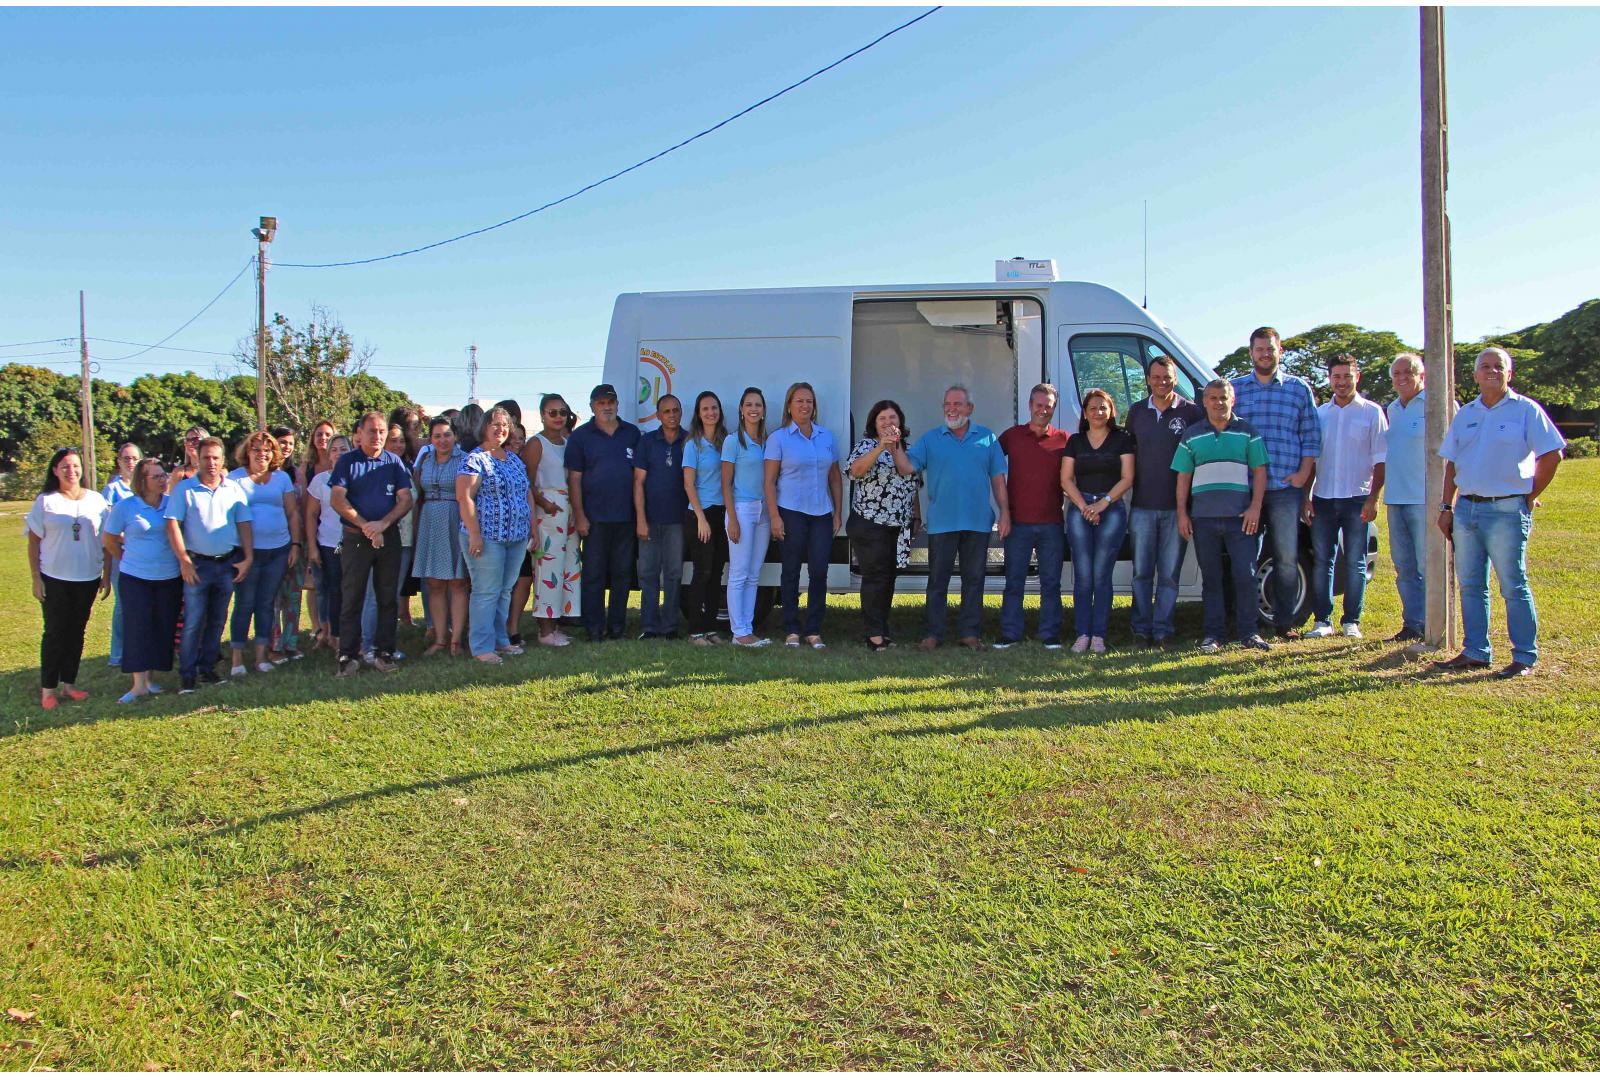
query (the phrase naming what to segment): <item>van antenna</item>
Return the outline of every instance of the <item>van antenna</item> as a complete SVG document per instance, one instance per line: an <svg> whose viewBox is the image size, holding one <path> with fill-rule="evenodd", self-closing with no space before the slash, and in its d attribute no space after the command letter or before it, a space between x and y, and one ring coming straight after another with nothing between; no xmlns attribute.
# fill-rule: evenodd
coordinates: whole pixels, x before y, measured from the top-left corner
<svg viewBox="0 0 1600 1080"><path fill-rule="evenodd" d="M1143 295L1142 309L1148 310L1148 199L1143 202Z"/></svg>

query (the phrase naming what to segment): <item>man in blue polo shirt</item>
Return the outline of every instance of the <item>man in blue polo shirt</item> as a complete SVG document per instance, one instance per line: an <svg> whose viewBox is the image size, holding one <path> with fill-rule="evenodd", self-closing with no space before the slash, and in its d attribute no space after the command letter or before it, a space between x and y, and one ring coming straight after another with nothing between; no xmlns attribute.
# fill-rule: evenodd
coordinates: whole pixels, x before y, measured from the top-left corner
<svg viewBox="0 0 1600 1080"><path fill-rule="evenodd" d="M1566 442L1539 404L1510 390L1512 358L1503 348L1490 347L1478 355L1473 374L1481 395L1458 411L1438 451L1446 461L1438 526L1454 543L1462 613L1463 649L1455 658L1434 664L1446 670L1490 667L1488 570L1492 564L1504 600L1513 662L1495 675L1501 679L1532 675L1538 658L1536 612L1524 558L1536 501L1555 476Z"/></svg>
<svg viewBox="0 0 1600 1080"><path fill-rule="evenodd" d="M364 414L357 425L356 448L338 458L330 477L330 504L342 522L340 643L337 675L343 677L359 672L362 610L370 574L378 608L371 665L382 673L396 670L395 659L398 581L401 556L399 522L412 507L411 476L404 461L384 448L389 434L386 414L375 411Z"/></svg>
<svg viewBox="0 0 1600 1080"><path fill-rule="evenodd" d="M688 439L681 427L682 405L676 395L666 394L657 399L657 415L661 427L640 437L634 463L634 500L638 549L638 572L641 595L640 639L675 638L684 551L684 518L689 507L683 477L683 456Z"/></svg>
<svg viewBox="0 0 1600 1080"><path fill-rule="evenodd" d="M961 571L961 602L958 625L959 644L972 650L982 649L980 633L988 539L995 520L990 498L999 509L999 535L1003 541L1010 533L1009 501L1005 483L1006 459L995 432L969 422L975 406L966 387L957 384L945 391L943 407L945 427L927 432L905 453L906 463L895 462L900 473L923 471L928 498L929 571L926 592L925 636L919 647L926 652L940 647L946 626L950 577L958 557Z"/></svg>
<svg viewBox="0 0 1600 1080"><path fill-rule="evenodd" d="M1297 640L1301 635L1294 624L1298 591L1298 553L1301 518L1308 515L1313 480L1322 447L1322 433L1313 392L1305 380L1285 374L1281 366L1282 348L1280 335L1273 327L1259 327L1251 333L1249 348L1252 373L1231 380L1235 391L1234 413L1260 433L1269 456L1268 483L1262 518L1273 561L1269 590L1275 628L1280 637Z"/></svg>
<svg viewBox="0 0 1600 1080"><path fill-rule="evenodd" d="M165 509L167 537L177 559L184 584L184 618L179 657L181 693L193 693L198 682L210 685L226 681L213 672L218 661L227 608L236 583L247 575L253 558L252 516L247 492L240 484L227 478L223 441L207 436L197 442L197 474L176 484Z"/></svg>
<svg viewBox="0 0 1600 1080"><path fill-rule="evenodd" d="M567 470L573 525L582 541L581 616L590 642L624 637L628 591L636 557L636 517L633 499L635 454L641 437L639 428L618 418L618 397L610 383L595 386L590 399L592 419L576 429L568 439L564 460ZM609 607L606 602L606 588L610 588Z"/></svg>

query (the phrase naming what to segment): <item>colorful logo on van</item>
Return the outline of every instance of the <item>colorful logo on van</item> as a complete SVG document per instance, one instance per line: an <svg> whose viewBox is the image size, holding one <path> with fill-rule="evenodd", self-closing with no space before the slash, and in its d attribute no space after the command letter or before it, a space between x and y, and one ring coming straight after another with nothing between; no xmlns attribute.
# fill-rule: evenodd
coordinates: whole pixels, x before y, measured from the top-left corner
<svg viewBox="0 0 1600 1080"><path fill-rule="evenodd" d="M639 355L639 385L638 389L639 423L647 423L657 418L657 405L662 396L672 393L672 378L676 370L672 363L663 355L651 349L641 349Z"/></svg>

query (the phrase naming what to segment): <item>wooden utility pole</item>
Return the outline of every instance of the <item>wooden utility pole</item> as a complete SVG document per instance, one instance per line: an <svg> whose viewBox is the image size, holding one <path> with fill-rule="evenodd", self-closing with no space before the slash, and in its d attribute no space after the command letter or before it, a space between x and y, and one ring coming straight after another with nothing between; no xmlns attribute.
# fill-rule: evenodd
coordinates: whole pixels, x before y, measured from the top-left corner
<svg viewBox="0 0 1600 1080"><path fill-rule="evenodd" d="M1454 358L1449 222L1446 203L1448 169L1446 88L1444 46L1444 8L1421 7L1421 98L1422 108L1421 163L1423 225L1424 357L1426 372L1426 490L1429 509L1425 520L1434 521L1442 500L1444 463L1437 453L1455 413ZM1456 622L1456 587L1451 546L1438 528L1429 527L1427 543L1425 647L1435 650L1451 650L1458 636Z"/></svg>
<svg viewBox="0 0 1600 1080"><path fill-rule="evenodd" d="M86 314L85 293L80 289L80 404L82 451L85 474L82 483L89 490L99 490L96 467L91 374L86 332Z"/></svg>
<svg viewBox="0 0 1600 1080"><path fill-rule="evenodd" d="M256 391L256 406L258 429L266 429L267 342L266 321L265 275L268 263L268 246L274 238L277 225L276 217L261 216L258 227L251 231L258 241L258 253L256 261L258 302L258 323L257 340L258 362L258 379Z"/></svg>

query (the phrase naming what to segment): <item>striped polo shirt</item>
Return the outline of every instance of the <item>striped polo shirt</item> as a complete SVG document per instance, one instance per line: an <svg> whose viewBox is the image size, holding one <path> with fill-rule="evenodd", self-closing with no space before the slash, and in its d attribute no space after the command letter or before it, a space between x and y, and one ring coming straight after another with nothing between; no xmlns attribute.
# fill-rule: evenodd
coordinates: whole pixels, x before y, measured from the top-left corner
<svg viewBox="0 0 1600 1080"><path fill-rule="evenodd" d="M1177 473L1192 473L1190 516L1195 517L1231 517L1243 514L1249 507L1251 499L1251 469L1268 465L1268 453L1264 440L1251 425L1235 416L1220 433L1210 420L1190 425L1176 448L1171 468Z"/></svg>

